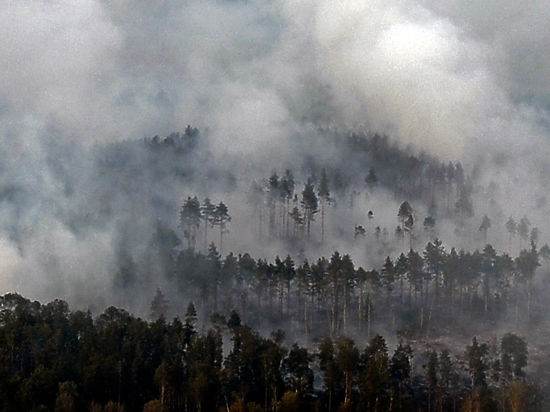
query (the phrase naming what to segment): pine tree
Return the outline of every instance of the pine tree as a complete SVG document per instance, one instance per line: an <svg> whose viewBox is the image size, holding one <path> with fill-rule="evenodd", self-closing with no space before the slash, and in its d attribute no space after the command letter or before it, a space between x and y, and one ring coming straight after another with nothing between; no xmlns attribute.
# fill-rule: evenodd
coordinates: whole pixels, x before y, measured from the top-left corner
<svg viewBox="0 0 550 412"><path fill-rule="evenodd" d="M308 240L310 237L310 232L311 222L314 221L314 216L318 211L318 199L314 191L314 187L310 178L306 183L302 192L302 199L301 203L304 211L304 219L306 224L307 230L307 234Z"/></svg>
<svg viewBox="0 0 550 412"><path fill-rule="evenodd" d="M391 311L391 295L393 288L393 282L394 284L396 274L394 265L392 261L388 255L387 257L381 271L381 281L383 286L386 291L386 303L389 311Z"/></svg>
<svg viewBox="0 0 550 412"><path fill-rule="evenodd" d="M479 230L479 231L483 233L484 238L484 242L487 242L487 232L488 230L491 226L491 221L487 215L484 215L484 216L480 225Z"/></svg>
<svg viewBox="0 0 550 412"><path fill-rule="evenodd" d="M227 223L231 221L231 216L229 215L227 206L221 201L216 208L214 214L213 225L218 226L220 230L220 236L219 253L221 254L223 250L223 236L227 231L226 227Z"/></svg>
<svg viewBox="0 0 550 412"><path fill-rule="evenodd" d="M468 360L468 367L471 379L471 384L473 390L481 387L486 387L486 372L488 367L486 359L488 352L488 347L486 343L479 344L475 336L472 341L472 345L468 346L466 350L466 356Z"/></svg>
<svg viewBox="0 0 550 412"><path fill-rule="evenodd" d="M201 208L199 200L195 197L188 197L182 206L180 212L180 224L184 229L184 237L188 239L188 247L194 250L196 242L196 236L202 217Z"/></svg>
<svg viewBox="0 0 550 412"><path fill-rule="evenodd" d="M202 217L204 221L204 250L207 251L208 247L208 228L209 224L212 227L215 221L216 206L212 204L209 198L205 198L201 207Z"/></svg>
<svg viewBox="0 0 550 412"><path fill-rule="evenodd" d="M184 318L183 336L186 347L190 345L192 338L197 334L195 327L197 320L197 313L193 302L189 302Z"/></svg>

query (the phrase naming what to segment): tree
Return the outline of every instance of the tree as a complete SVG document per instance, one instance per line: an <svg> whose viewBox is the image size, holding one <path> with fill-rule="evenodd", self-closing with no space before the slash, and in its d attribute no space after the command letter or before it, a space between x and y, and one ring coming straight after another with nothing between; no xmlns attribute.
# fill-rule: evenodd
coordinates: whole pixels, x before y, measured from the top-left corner
<svg viewBox="0 0 550 412"><path fill-rule="evenodd" d="M374 411L384 411L389 410L390 375L389 372L389 361L386 343L382 336L376 335L369 343L362 356L361 362L363 369L360 379L359 385L361 404L365 406L365 410Z"/></svg>
<svg viewBox="0 0 550 412"><path fill-rule="evenodd" d="M209 247L205 262L204 272L200 274L207 283L206 289L213 295L213 310L217 311L218 289L222 280L222 276L221 271L222 267L221 256L217 250L214 243L212 242ZM230 260L231 262L232 253L230 255L228 263L231 265ZM223 279L227 283L230 279ZM227 269L229 269L228 265Z"/></svg>
<svg viewBox="0 0 550 412"><path fill-rule="evenodd" d="M428 402L428 411L431 411L431 401L435 398L437 390L439 385L438 378L439 362L438 357L436 351L430 350L427 354L428 360L426 368L426 374L428 385L428 395L429 393Z"/></svg>
<svg viewBox="0 0 550 412"><path fill-rule="evenodd" d="M330 203L330 195L328 179L326 173L326 171L323 167L320 181L318 190L318 194L321 205L321 242L324 243L325 217L325 209L326 205Z"/></svg>
<svg viewBox="0 0 550 412"><path fill-rule="evenodd" d="M523 369L527 364L528 353L526 341L515 334L507 333L501 338L501 362L503 371L503 375L506 382L509 382L512 378L517 379L523 379L525 376Z"/></svg>
<svg viewBox="0 0 550 412"><path fill-rule="evenodd" d="M359 361L360 358L358 349L357 349L353 340L343 336L338 339L336 346L337 346L337 351L336 360L340 369L344 375L344 407L349 406L351 401L352 385L354 377L357 374Z"/></svg>
<svg viewBox="0 0 550 412"><path fill-rule="evenodd" d="M402 227L403 233L405 232L409 233L409 245L412 249L412 242L413 236L412 232L414 223L413 209L407 201L404 201L400 206L397 215Z"/></svg>
<svg viewBox="0 0 550 412"><path fill-rule="evenodd" d="M219 252L221 255L223 248L223 234L227 233L226 224L231 221L231 216L229 215L227 206L221 201L215 209L214 216L213 225L219 226L220 232L220 248Z"/></svg>
<svg viewBox="0 0 550 412"><path fill-rule="evenodd" d="M184 326L183 328L184 342L186 346L189 346L193 337L194 337L196 333L195 325L197 321L197 313L193 302L189 302L184 318Z"/></svg>
<svg viewBox="0 0 550 412"><path fill-rule="evenodd" d="M484 238L484 242L488 241L487 240L487 232L488 230L491 226L491 221L487 215L484 215L479 228L479 231L483 233Z"/></svg>
<svg viewBox="0 0 550 412"><path fill-rule="evenodd" d="M304 211L304 219L306 223L307 227L307 232L308 240L310 237L310 230L311 222L314 221L314 216L318 211L318 200L316 195L314 191L314 187L310 177L307 181L302 192L302 199L301 203Z"/></svg>
<svg viewBox="0 0 550 412"><path fill-rule="evenodd" d="M442 273L445 267L447 256L445 249L440 240L436 238L433 242L428 242L428 243L424 252L424 259L428 273L432 274L434 279L435 289L435 294L437 300L439 297L439 285L440 287Z"/></svg>
<svg viewBox="0 0 550 412"><path fill-rule="evenodd" d="M449 396L454 399L454 392L459 380L459 376L455 369L455 367L450 357L449 352L446 348L441 353L439 357L440 384L441 392L441 397L440 404L444 407L445 402L445 398Z"/></svg>
<svg viewBox="0 0 550 412"><path fill-rule="evenodd" d="M355 225L354 232L354 239L361 238L365 238L366 234L366 232L365 228L361 225Z"/></svg>
<svg viewBox="0 0 550 412"><path fill-rule="evenodd" d="M382 284L386 291L386 302L389 310L391 311L391 293L393 289L393 284L395 280L396 274L395 268L393 263L389 256L387 257L381 271L381 280Z"/></svg>
<svg viewBox="0 0 550 412"><path fill-rule="evenodd" d="M313 392L314 375L312 370L309 365L311 361L311 358L306 348L302 348L295 344L294 344L283 362L282 367L284 379L287 388L297 394L300 399L307 399Z"/></svg>
<svg viewBox="0 0 550 412"><path fill-rule="evenodd" d="M296 239L300 238L302 233L302 229L304 224L304 219L298 207L296 205L289 214L293 221L293 237Z"/></svg>
<svg viewBox="0 0 550 412"><path fill-rule="evenodd" d="M157 288L155 296L151 303L150 315L151 319L156 320L161 319L165 319L169 308L169 302L159 288Z"/></svg>
<svg viewBox="0 0 550 412"><path fill-rule="evenodd" d="M405 227L405 223L413 214L413 210L410 204L406 201L404 201L400 206L397 214L398 218L404 230Z"/></svg>
<svg viewBox="0 0 550 412"><path fill-rule="evenodd" d="M404 390L410 378L412 369L411 360L413 353L411 347L400 342L393 355L390 361L389 370L394 392L397 392L398 410L402 408L404 394Z"/></svg>
<svg viewBox="0 0 550 412"><path fill-rule="evenodd" d="M486 387L486 378L487 362L486 358L488 354L488 347L486 343L479 344L475 336L472 341L472 345L466 347L466 356L468 360L468 367L471 379L471 384L473 390L481 387Z"/></svg>
<svg viewBox="0 0 550 412"><path fill-rule="evenodd" d="M195 248L196 240L196 234L200 224L202 218L201 209L200 203L196 196L192 198L189 196L182 206L180 212L180 224L184 229L184 236L188 241L188 246L191 250Z"/></svg>
<svg viewBox="0 0 550 412"><path fill-rule="evenodd" d="M334 347L332 340L327 337L320 342L318 353L320 370L323 374L323 378L326 392L328 396L327 403L327 411L332 412L334 404L336 400L335 398L338 392L341 373L335 358Z"/></svg>
<svg viewBox="0 0 550 412"><path fill-rule="evenodd" d="M209 198L205 198L201 207L202 217L204 221L204 250L206 251L208 248L208 225L213 226L215 222L216 210L216 206L212 204Z"/></svg>
<svg viewBox="0 0 550 412"><path fill-rule="evenodd" d="M538 255L536 248L533 243L530 250L522 250L517 258L516 257L515 263L519 273L521 281L526 283L527 287L527 312L528 320L530 319L531 309L532 285L536 270L540 265Z"/></svg>

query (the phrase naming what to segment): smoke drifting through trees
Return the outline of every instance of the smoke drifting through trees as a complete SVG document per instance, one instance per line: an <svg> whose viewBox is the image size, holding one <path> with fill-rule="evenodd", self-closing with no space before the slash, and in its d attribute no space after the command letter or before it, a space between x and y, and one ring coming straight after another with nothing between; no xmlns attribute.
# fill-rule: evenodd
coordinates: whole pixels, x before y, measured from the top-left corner
<svg viewBox="0 0 550 412"><path fill-rule="evenodd" d="M249 293L260 310L254 325L261 329L282 322L300 339L314 337L321 329L334 336L345 332L370 337L380 329L392 338L405 324L429 338L433 326L454 322L496 333L501 329L529 331L537 345L546 339L545 303L550 207L548 203L548 77L549 9L542 0L523 6L507 0L495 4L443 1L262 1L193 0L174 2L25 0L0 4L0 95L0 292L15 290L46 301L59 297L97 314L113 303L147 317L155 291L160 290L155 312L187 313L204 325L213 310L240 308L243 316L251 306ZM327 381L328 397L350 398L350 371L344 367L342 389ZM442 319L444 299L456 304L453 320ZM349 341L342 341L344 365L355 353ZM448 364L445 356L431 356L429 370ZM68 383L60 389L60 399L70 400L75 388ZM428 378L430 403L438 398L432 372ZM484 358L484 347L470 350L473 358ZM332 369L329 344L323 368ZM385 363L380 344L372 357ZM184 306L191 297L197 308ZM479 392L472 404L484 398Z"/></svg>
<svg viewBox="0 0 550 412"><path fill-rule="evenodd" d="M540 2L525 13L514 13L515 4L479 7L427 2L391 4L378 1L368 7L360 2L253 2L195 1L151 5L130 1L110 4L89 0L78 7L69 1L48 2L8 2L2 5L0 31L4 34L0 52L5 67L0 82L4 98L1 110L3 147L2 204L3 254L12 257L1 282L11 289L14 273L44 271L44 255L52 255L49 268L76 266L70 257L87 249L89 261L78 263L86 273L81 282L93 281L99 291L112 270L103 264L113 258L112 245L125 236L112 229L144 215L162 215L162 220L177 219L166 214L178 196L200 195L229 200L224 194L235 182L224 177L239 164L243 173L258 168L260 176L300 165L315 157L326 170L347 157L318 137L318 127L387 132L402 145L409 143L454 162L462 160L488 195L473 197L476 216L489 211L492 201L511 209L493 212L522 217L526 210L533 225L542 229L547 208L536 174L530 169L539 167L546 145L539 146L535 155L525 158L544 133L544 95L530 85L547 81L539 69L546 53L536 53L531 67L517 51L529 44L529 51L545 45L545 30L533 35L547 11ZM119 187L109 174L98 170L92 150L108 163L129 163L140 169L140 159L151 156L134 147L124 155L125 139L184 129L187 121L200 128L208 150L174 167L174 173L194 174L193 183L163 185L161 164L146 180L121 192L132 195L126 204L123 194L115 194L118 206L111 210L116 222L98 222L104 201L90 198L102 186ZM121 213L141 206L139 192L145 189L153 194L155 213ZM87 229L75 236L75 214L89 204ZM144 172L127 168L119 183ZM207 163L221 165L219 174L199 168ZM367 178L368 164L348 172ZM64 279L60 279L44 297L55 297ZM463 213L468 213L467 191L460 192ZM376 190L377 171L369 176L368 190ZM119 141L106 151L93 143ZM299 226L303 216L294 215L289 223ZM510 37L508 27L516 27L521 35ZM152 226L141 222L137 225L150 234ZM412 205L427 209L431 217L431 203ZM333 195L341 182L333 181ZM235 201L230 209L240 209ZM395 231L387 224L387 233ZM248 187L238 187L242 194Z"/></svg>

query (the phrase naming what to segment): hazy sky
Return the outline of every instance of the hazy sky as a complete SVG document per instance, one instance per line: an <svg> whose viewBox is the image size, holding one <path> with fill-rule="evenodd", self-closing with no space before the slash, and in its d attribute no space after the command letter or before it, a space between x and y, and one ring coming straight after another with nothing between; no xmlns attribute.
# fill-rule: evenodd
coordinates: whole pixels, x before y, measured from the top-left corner
<svg viewBox="0 0 550 412"><path fill-rule="evenodd" d="M25 141L53 130L67 138L89 141L118 139L181 130L187 123L210 128L221 144L235 151L254 150L263 145L280 145L302 121L324 105L331 120L339 125L365 125L449 158L461 157L464 150L476 151L487 142L523 146L525 140L537 138L548 117L550 77L548 8L543 0L521 4L511 1L364 1L360 0L274 1L199 1L79 0L6 0L0 6L0 114L4 130Z"/></svg>

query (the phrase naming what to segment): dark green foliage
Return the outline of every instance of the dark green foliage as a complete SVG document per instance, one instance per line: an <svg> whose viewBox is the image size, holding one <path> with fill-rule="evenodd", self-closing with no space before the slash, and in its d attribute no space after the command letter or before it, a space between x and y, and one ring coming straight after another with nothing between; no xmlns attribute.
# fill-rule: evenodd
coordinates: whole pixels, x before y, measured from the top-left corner
<svg viewBox="0 0 550 412"><path fill-rule="evenodd" d="M412 368L413 351L408 344L400 342L390 359L385 339L376 335L362 352L351 338L340 337L334 342L329 338L323 339L318 347L316 363L308 349L294 344L288 352L284 345L285 334L278 329L268 339L243 323L234 311L228 322L232 345L225 359L222 352L223 316L215 317L219 327L200 334L196 330L197 315L193 304L189 303L184 323L175 318L171 324L162 319L148 323L121 309L110 307L93 322L89 313L68 311L67 303L57 300L43 306L11 293L0 298L1 318L0 329L0 409L7 411L34 410L77 411L81 410L124 411L177 411L260 410L303 411L370 410L374 411L461 410L493 410L497 402L504 402L514 411L541 411L541 395L538 386L526 380L524 370L527 359L526 342L516 335L507 334L501 339L500 354L506 379L498 388L490 387L485 376L489 358L488 345L474 338L466 352L472 387L468 388L461 383L460 376L466 370L458 370L447 351L428 353L425 380L416 375ZM315 370L324 383L315 386Z"/></svg>

